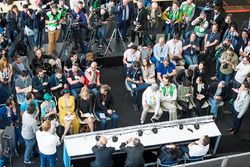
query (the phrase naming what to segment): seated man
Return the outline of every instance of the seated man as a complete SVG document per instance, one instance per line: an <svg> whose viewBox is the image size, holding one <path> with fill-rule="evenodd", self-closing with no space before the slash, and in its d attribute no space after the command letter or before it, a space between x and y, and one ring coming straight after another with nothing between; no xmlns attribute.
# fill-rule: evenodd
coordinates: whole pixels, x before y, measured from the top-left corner
<svg viewBox="0 0 250 167"><path fill-rule="evenodd" d="M156 67L158 81L161 83L163 82L163 76L165 75L169 77L172 82L173 78L177 73L175 67L175 65L171 62L170 62L169 58L165 58L162 64L161 62L157 68Z"/></svg>
<svg viewBox="0 0 250 167"><path fill-rule="evenodd" d="M181 157L182 153L180 149L176 145L172 144L170 145L165 145L161 146L159 153L159 156L158 157L162 165L168 165L177 164L179 161Z"/></svg>
<svg viewBox="0 0 250 167"><path fill-rule="evenodd" d="M223 101L225 99L226 95L226 91L225 82L223 81L219 82L214 82L209 85L208 90L208 100L211 106L210 113L214 115L212 116L215 118L217 118L218 114L218 110L220 101Z"/></svg>
<svg viewBox="0 0 250 167"><path fill-rule="evenodd" d="M153 112L154 114L152 118L151 117L151 122L158 122L161 115L162 115L162 111L160 107L160 97L159 86L155 83L152 84L152 85L145 90L142 96L142 103L143 109L140 120L142 125L144 123L148 112Z"/></svg>
<svg viewBox="0 0 250 167"><path fill-rule="evenodd" d="M67 80L69 84L69 86L71 90L71 92L74 97L78 97L79 94L82 87L83 87L84 83L84 73L79 68L78 64L76 63L74 63L71 70L68 71L67 76Z"/></svg>
<svg viewBox="0 0 250 167"><path fill-rule="evenodd" d="M19 77L20 76L21 76L23 70L28 71L28 72L31 71L28 60L29 59L25 56L21 57L20 55L16 55L15 54L14 59L15 60L12 65L13 71L15 78Z"/></svg>
<svg viewBox="0 0 250 167"><path fill-rule="evenodd" d="M173 39L169 40L166 44L168 49L168 54L171 61L172 62L177 66L183 66L185 64L182 54L182 42L183 41L179 40L179 36L177 35L175 35Z"/></svg>
<svg viewBox="0 0 250 167"><path fill-rule="evenodd" d="M97 70L97 64L96 62L92 62L90 67L89 68L85 70L85 76L86 82L85 82L88 87L90 92L96 96L97 93L100 85L101 85L100 82L100 72L101 71Z"/></svg>
<svg viewBox="0 0 250 167"><path fill-rule="evenodd" d="M129 87L132 89L133 95L133 106L135 111L138 111L140 104L139 94L140 92L148 87L148 84L144 83L143 80L142 72L140 67L140 63L139 62L135 62L132 67L129 68L127 72L127 79Z"/></svg>
<svg viewBox="0 0 250 167"><path fill-rule="evenodd" d="M151 57L151 58L152 64L153 62L156 66L157 67L168 55L168 50L167 46L165 42L165 38L164 37L160 37L159 40L159 42L158 43L154 45L153 50L153 57Z"/></svg>
<svg viewBox="0 0 250 167"><path fill-rule="evenodd" d="M97 93L96 98L96 108L97 118L98 116L101 121L100 123L101 125L101 129L106 129L107 120L106 117L111 117L112 121L112 128L117 128L118 124L118 121L119 117L113 108L113 97L111 93L110 92L110 88L107 84L100 86L100 91Z"/></svg>
<svg viewBox="0 0 250 167"><path fill-rule="evenodd" d="M161 101L160 106L163 111L168 111L169 113L169 121L178 119L177 118L177 109L176 105L177 93L177 88L175 84L171 83L171 82L168 76L164 76L163 79L163 83L161 83L160 89L161 97Z"/></svg>
<svg viewBox="0 0 250 167"><path fill-rule="evenodd" d="M66 72L70 71L74 63L76 63L80 64L80 60L78 59L77 52L73 51L69 54L71 55L66 59L64 67L65 72Z"/></svg>
<svg viewBox="0 0 250 167"><path fill-rule="evenodd" d="M188 81L192 82L193 75L193 71L189 69L183 69L179 71L177 75L176 80L179 85L183 84L183 82Z"/></svg>
<svg viewBox="0 0 250 167"><path fill-rule="evenodd" d="M35 99L42 100L44 95L44 94L49 92L49 78L48 76L44 74L44 70L42 68L38 68L36 71L37 75L33 78L32 79L32 85L34 96L37 98Z"/></svg>
<svg viewBox="0 0 250 167"><path fill-rule="evenodd" d="M56 99L60 99L59 98L61 95L61 91L65 88L66 88L68 83L66 78L61 69L57 68L55 70L55 74L53 74L50 78L50 89L54 97L55 95Z"/></svg>
<svg viewBox="0 0 250 167"><path fill-rule="evenodd" d="M16 94L18 104L22 104L25 100L25 98L27 94L27 93L32 91L32 80L28 74L28 72L24 70L21 73L21 77L15 80L15 84Z"/></svg>
<svg viewBox="0 0 250 167"><path fill-rule="evenodd" d="M130 68L135 62L140 60L140 53L137 49L137 46L136 45L132 45L131 47L124 52L123 59L123 64L127 67L126 69Z"/></svg>
<svg viewBox="0 0 250 167"><path fill-rule="evenodd" d="M203 136L198 140L191 143L187 146L182 146L181 148L181 152L182 150L183 154L187 153L190 158L201 157L205 155L206 155L209 150L210 143L210 139L208 135L205 135Z"/></svg>

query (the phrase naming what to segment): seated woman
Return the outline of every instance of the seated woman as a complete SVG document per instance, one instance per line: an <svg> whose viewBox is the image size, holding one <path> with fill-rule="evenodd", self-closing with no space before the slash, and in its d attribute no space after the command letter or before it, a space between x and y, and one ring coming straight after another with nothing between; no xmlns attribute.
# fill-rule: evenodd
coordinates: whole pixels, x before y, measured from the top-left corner
<svg viewBox="0 0 250 167"><path fill-rule="evenodd" d="M206 68L204 62L200 62L196 68L194 70L193 79L193 83L195 83L198 76L199 77L200 76L205 79L208 78L207 75Z"/></svg>
<svg viewBox="0 0 250 167"><path fill-rule="evenodd" d="M170 165L177 164L179 161L181 157L182 153L179 148L180 147L176 147L178 146L171 144L173 145L165 145L160 148L159 155L158 157L162 165Z"/></svg>
<svg viewBox="0 0 250 167"><path fill-rule="evenodd" d="M52 100L52 96L48 93L47 93L42 97L44 98L44 102L42 103L40 109L41 107L41 116L44 121L46 119L53 120L56 118L57 111L56 110L56 105L54 101Z"/></svg>
<svg viewBox="0 0 250 167"><path fill-rule="evenodd" d="M89 93L88 87L84 86L81 90L80 95L77 99L77 113L78 117L80 120L80 122L86 122L91 132L94 131L94 124L93 107L93 99L91 95Z"/></svg>
<svg viewBox="0 0 250 167"><path fill-rule="evenodd" d="M196 113L199 117L201 114L201 108L203 104L204 104L206 100L207 90L207 84L205 82L204 78L200 76L198 78L197 76L196 83L194 85L194 91L193 102L195 103Z"/></svg>
<svg viewBox="0 0 250 167"><path fill-rule="evenodd" d="M58 102L59 114L59 119L62 126L64 126L65 129L61 139L63 139L65 135L69 133L73 134L77 134L79 129L80 125L79 119L76 117L75 108L75 98L71 95L70 94L70 90L66 88L66 89L63 90L62 93L63 96L59 98Z"/></svg>
<svg viewBox="0 0 250 167"><path fill-rule="evenodd" d="M182 111L181 115L182 117L184 113L185 116L191 116L192 113L191 112L189 106L191 102L192 105L193 90L192 85L190 81L184 81L183 84L178 87L177 96L178 104L182 107Z"/></svg>
<svg viewBox="0 0 250 167"><path fill-rule="evenodd" d="M148 58L144 58L143 60L142 58L142 66L141 68L143 76L143 80L148 84L151 84L156 82L155 77L155 65L150 63Z"/></svg>

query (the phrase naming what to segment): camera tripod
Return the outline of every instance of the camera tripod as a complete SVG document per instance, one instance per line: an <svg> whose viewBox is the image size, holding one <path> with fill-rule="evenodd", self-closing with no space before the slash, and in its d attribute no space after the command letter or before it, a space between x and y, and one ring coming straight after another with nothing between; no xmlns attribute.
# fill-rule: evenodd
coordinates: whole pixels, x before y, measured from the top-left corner
<svg viewBox="0 0 250 167"><path fill-rule="evenodd" d="M117 35L117 32L122 42L124 49L125 51L126 49L126 47L123 39L120 31L117 26L116 26L113 31L108 44L104 54L105 57L107 55L108 49L110 49L111 42L113 41L114 37L118 36Z"/></svg>
<svg viewBox="0 0 250 167"><path fill-rule="evenodd" d="M67 31L64 39L63 42L62 48L58 56L58 58L61 58L62 54L67 51L68 48L71 43L70 39L71 41L72 29L72 25L71 23Z"/></svg>

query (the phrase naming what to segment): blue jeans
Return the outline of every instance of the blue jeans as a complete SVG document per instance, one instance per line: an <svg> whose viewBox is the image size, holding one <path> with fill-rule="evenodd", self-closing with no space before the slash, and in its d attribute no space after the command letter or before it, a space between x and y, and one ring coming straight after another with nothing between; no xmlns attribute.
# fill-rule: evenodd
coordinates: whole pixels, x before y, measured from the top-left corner
<svg viewBox="0 0 250 167"><path fill-rule="evenodd" d="M80 93L81 89L82 88L73 88L72 90L71 88L71 93L74 97L78 97Z"/></svg>
<svg viewBox="0 0 250 167"><path fill-rule="evenodd" d="M33 147L34 146L36 142L36 138L31 138L33 139L24 139L25 143L25 148L26 146L24 156L24 161L29 161L30 160Z"/></svg>
<svg viewBox="0 0 250 167"><path fill-rule="evenodd" d="M104 25L99 28L97 33L99 41L99 44L103 44L104 40L106 36L106 26Z"/></svg>
<svg viewBox="0 0 250 167"><path fill-rule="evenodd" d="M36 28L34 28L33 31L34 31L33 40L34 46L39 48L42 47L42 30L40 30Z"/></svg>
<svg viewBox="0 0 250 167"><path fill-rule="evenodd" d="M237 117L239 113L239 112L236 111L234 107L235 106L232 106L233 118L233 127L232 127L235 133L237 133L239 130L241 126L241 124L242 118L237 118Z"/></svg>
<svg viewBox="0 0 250 167"><path fill-rule="evenodd" d="M40 167L46 167L47 165L47 159L49 162L49 166L52 167L56 167L56 153L51 155L47 155L43 154L40 152Z"/></svg>
<svg viewBox="0 0 250 167"><path fill-rule="evenodd" d="M165 32L165 41L169 40L168 39L168 35L170 34L170 39L172 39L174 34L174 26L171 24L166 23Z"/></svg>
<svg viewBox="0 0 250 167"><path fill-rule="evenodd" d="M189 55L184 55L184 57L185 61L188 66L192 64L198 64L198 56L196 55L191 55L193 56Z"/></svg>
<svg viewBox="0 0 250 167"><path fill-rule="evenodd" d="M213 114L214 118L217 118L218 114L218 109L219 105L218 107L220 101L217 100L213 98L209 97L209 99L208 99L211 105L210 113Z"/></svg>
<svg viewBox="0 0 250 167"><path fill-rule="evenodd" d="M229 85L232 78L232 74L224 74L220 72L219 79L221 81L225 81L225 85L228 86Z"/></svg>
<svg viewBox="0 0 250 167"><path fill-rule="evenodd" d="M216 62L216 78L219 79L220 75L220 68L221 64L219 59L221 58L217 59Z"/></svg>
<svg viewBox="0 0 250 167"><path fill-rule="evenodd" d="M132 87L133 83L132 82L128 82L129 87L132 89L133 94L133 98L132 101L133 99L133 104L137 105L138 107L140 103L139 95L139 92L146 89L149 85L150 84L144 83L140 84L136 84L136 88L134 88Z"/></svg>
<svg viewBox="0 0 250 167"><path fill-rule="evenodd" d="M113 112L112 115L109 115L105 114L107 118L108 117L111 117L112 123L112 128L117 128L118 126L118 122L119 118L118 114L115 113L117 112ZM96 113L98 118L100 119L100 125L102 130L106 129L107 127L107 119L105 118L100 118L100 113L104 113L103 111L97 111Z"/></svg>
<svg viewBox="0 0 250 167"><path fill-rule="evenodd" d="M158 60L157 60L155 56L152 56L150 59L153 64L154 62L156 69L158 67L161 62ZM160 60L163 61L165 59L162 57L160 57Z"/></svg>

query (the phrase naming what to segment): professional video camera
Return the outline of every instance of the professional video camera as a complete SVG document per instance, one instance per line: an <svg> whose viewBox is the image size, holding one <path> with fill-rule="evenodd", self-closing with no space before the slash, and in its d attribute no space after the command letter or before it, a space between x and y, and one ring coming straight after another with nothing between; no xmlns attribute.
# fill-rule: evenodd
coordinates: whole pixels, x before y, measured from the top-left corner
<svg viewBox="0 0 250 167"><path fill-rule="evenodd" d="M90 20L89 25L90 23L90 29L94 30L92 29L98 29L101 25L101 20L97 12L99 11L99 8L95 9L92 9L91 14Z"/></svg>

